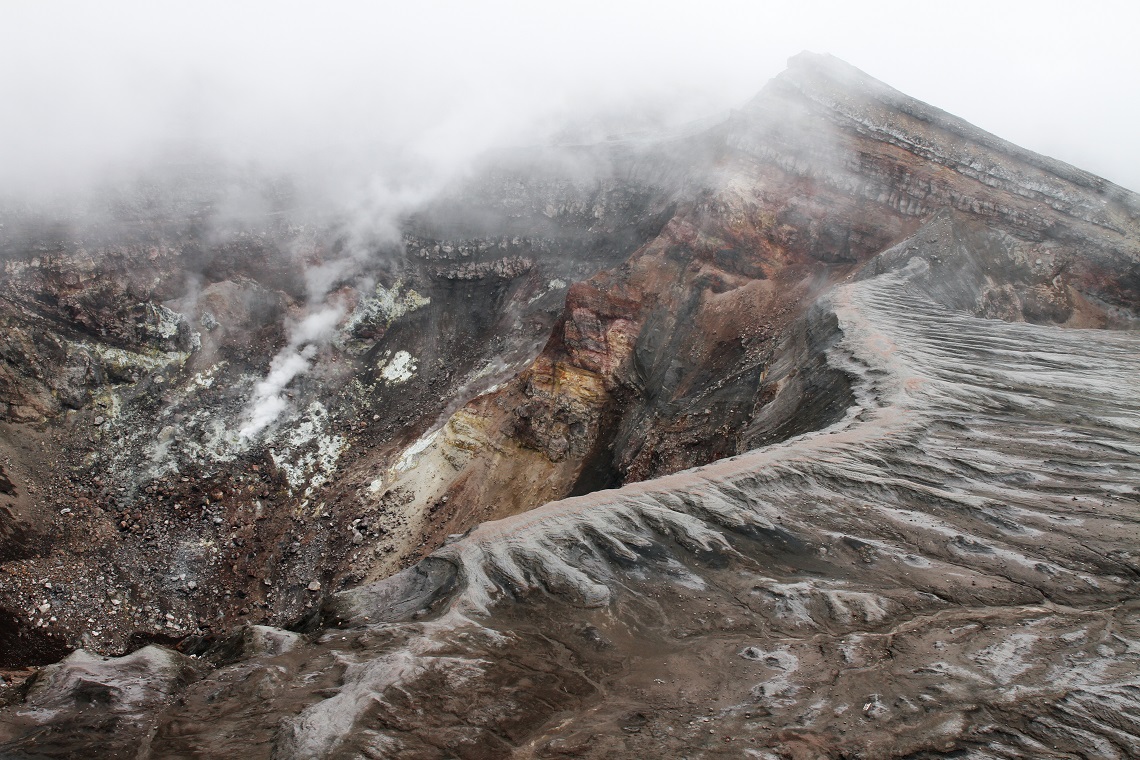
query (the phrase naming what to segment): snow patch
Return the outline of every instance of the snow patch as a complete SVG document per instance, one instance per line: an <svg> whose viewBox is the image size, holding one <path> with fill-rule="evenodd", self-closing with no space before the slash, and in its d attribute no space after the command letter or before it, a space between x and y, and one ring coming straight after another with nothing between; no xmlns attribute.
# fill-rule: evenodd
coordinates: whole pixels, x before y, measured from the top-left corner
<svg viewBox="0 0 1140 760"><path fill-rule="evenodd" d="M533 304L550 292L563 289L567 287L567 283L563 280L559 278L554 278L546 283L545 287L528 300L528 304Z"/></svg>
<svg viewBox="0 0 1140 760"><path fill-rule="evenodd" d="M373 493L379 493L386 485L394 480L401 474L415 467L419 458L438 438L443 429L439 428L421 437L405 450L394 465L383 475L375 479L370 483L369 490Z"/></svg>
<svg viewBox="0 0 1140 760"><path fill-rule="evenodd" d="M328 411L320 402L311 402L306 411L306 419L290 431L281 445L270 449L270 455L274 463L284 474L291 494L305 485L304 496L306 500L320 487L326 483L335 471L338 460L348 444L344 436L327 434Z"/></svg>
<svg viewBox="0 0 1140 760"><path fill-rule="evenodd" d="M387 350L378 364L381 376L388 385L403 383L410 379L415 373L418 368L417 360L408 351L400 350L393 355Z"/></svg>
<svg viewBox="0 0 1140 760"><path fill-rule="evenodd" d="M413 289L401 294L403 282L398 280L390 289L378 284L372 296L361 299L346 323L345 330L350 335L361 325L374 324L382 324L386 326L408 313L430 304L430 298L421 295Z"/></svg>

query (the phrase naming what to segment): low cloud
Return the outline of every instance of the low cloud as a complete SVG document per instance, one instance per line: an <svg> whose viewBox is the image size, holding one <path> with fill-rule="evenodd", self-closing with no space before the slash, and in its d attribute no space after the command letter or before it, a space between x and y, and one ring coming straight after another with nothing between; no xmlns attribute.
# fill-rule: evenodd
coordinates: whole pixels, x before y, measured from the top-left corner
<svg viewBox="0 0 1140 760"><path fill-rule="evenodd" d="M569 6L491 0L468 4L431 0L405 4L250 2L157 3L134 0L36 2L13 0L0 9L0 192L24 194L86 184L190 152L304 177L322 193L354 198L373 177L389 192L408 186L400 177L445 176L491 146L545 141L553 136L692 119L741 105L783 67L787 58L805 49L834 54L899 89L1007 138L1140 189L1140 152L1131 136L1138 106L1127 95L1140 89L1140 51L1130 38L1140 15L1134 4L1107 1L1083 10L1059 3L999 4L963 0L948 19L945 8L885 0L870 14L864 5L823 0L789 5L713 0L697 8L681 2L582 2Z"/></svg>

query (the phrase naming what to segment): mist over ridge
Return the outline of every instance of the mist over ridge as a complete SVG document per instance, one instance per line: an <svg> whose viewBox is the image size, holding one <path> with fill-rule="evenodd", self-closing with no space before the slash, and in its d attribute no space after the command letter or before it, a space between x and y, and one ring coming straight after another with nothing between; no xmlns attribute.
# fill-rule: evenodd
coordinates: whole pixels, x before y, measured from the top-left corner
<svg viewBox="0 0 1140 760"><path fill-rule="evenodd" d="M1075 13L1064 3L965 4L950 19L940 10L899 3L878 3L872 24L866 8L823 1L785 10L763 4L717 2L698 12L679 5L632 2L541 8L523 3L330 4L317 8L291 3L12 2L0 10L0 100L7 116L0 124L0 194L21 197L110 183L173 161L211 161L302 178L316 197L348 203L372 192L413 194L449 181L487 149L570 140L590 143L616 133L657 128L725 114L741 106L800 49L831 53L913 96L939 106L1015 143L1068 161L1130 187L1140 187L1140 154L1125 130L1137 115L1125 93L1140 90L1140 67L1125 34L1137 14L1127 3L1101 3L1095 12Z"/></svg>

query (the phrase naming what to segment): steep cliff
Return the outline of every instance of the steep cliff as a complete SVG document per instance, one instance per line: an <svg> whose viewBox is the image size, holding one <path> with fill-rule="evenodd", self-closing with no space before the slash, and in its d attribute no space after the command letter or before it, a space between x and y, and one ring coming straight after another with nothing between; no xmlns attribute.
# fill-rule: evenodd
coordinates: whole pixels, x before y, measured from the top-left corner
<svg viewBox="0 0 1140 760"><path fill-rule="evenodd" d="M376 487L410 495L434 544L483 520L505 516L558 498L663 475L824 426L838 419L849 400L836 373L805 373L802 405L794 415L766 409L794 368L772 375L777 356L791 339L790 326L817 295L939 211L954 211L967 229L986 229L1000 237L980 245L982 277L954 303L974 313L1006 319L1089 327L1133 325L1137 306L1137 197L1068 166L1023 151L946 114L907 98L834 59L803 54L727 124L658 149L662 155L698 157L686 172L689 189L660 233L632 254L626 263L570 288L561 318L541 355L512 382L467 406Z"/></svg>

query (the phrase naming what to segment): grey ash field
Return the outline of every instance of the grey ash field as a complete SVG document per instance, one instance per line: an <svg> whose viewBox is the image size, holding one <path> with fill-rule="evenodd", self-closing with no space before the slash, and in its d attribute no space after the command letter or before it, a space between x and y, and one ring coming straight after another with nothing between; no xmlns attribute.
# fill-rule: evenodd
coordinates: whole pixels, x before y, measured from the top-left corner
<svg viewBox="0 0 1140 760"><path fill-rule="evenodd" d="M729 120L680 134L494 155L473 176L403 220L399 240L368 240L369 257L347 259L345 227L293 205L287 186L217 167L196 167L107 196L98 214L48 216L5 210L0 288L0 539L0 757L249 758L1132 758L1140 747L1140 196L1072 167L1018 148L824 56L802 55ZM222 217L223 197L237 191L261 196L266 214ZM280 414L248 436L250 399L275 398ZM315 300L313 272L334 272Z"/></svg>

